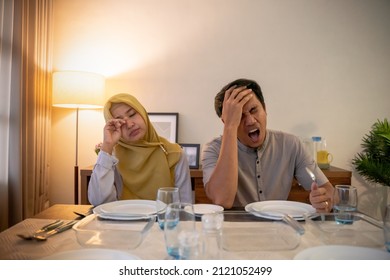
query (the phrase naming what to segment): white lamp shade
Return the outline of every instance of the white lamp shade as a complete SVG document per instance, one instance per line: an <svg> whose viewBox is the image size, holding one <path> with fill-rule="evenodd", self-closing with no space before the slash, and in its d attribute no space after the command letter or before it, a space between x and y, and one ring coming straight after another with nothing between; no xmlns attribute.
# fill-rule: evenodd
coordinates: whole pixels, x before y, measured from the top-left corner
<svg viewBox="0 0 390 280"><path fill-rule="evenodd" d="M88 109L101 108L104 103L105 87L105 77L99 74L87 72L67 71L61 72L53 72L53 106L67 108L81 108Z"/></svg>

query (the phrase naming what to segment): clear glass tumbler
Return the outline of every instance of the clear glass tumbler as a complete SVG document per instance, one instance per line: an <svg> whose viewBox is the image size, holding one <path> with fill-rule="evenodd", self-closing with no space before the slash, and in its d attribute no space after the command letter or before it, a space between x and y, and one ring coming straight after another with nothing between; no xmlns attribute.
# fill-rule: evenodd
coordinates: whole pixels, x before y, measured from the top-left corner
<svg viewBox="0 0 390 280"><path fill-rule="evenodd" d="M172 203L167 206L165 214L164 233L166 248L168 255L175 259L181 259L179 250L180 246L180 238L183 234L184 231L187 235L190 232L196 231L195 224L195 217L193 205L189 203L179 202L175 202L177 203Z"/></svg>
<svg viewBox="0 0 390 280"><path fill-rule="evenodd" d="M356 212L358 204L358 199L357 188L353 186L347 185L336 185L334 193L334 211L337 215L335 217L337 223L342 224L353 224L353 215L351 215L351 212Z"/></svg>
<svg viewBox="0 0 390 280"><path fill-rule="evenodd" d="M214 259L218 260L222 259L222 230L224 218L224 214L221 212L216 212L212 213L207 213L203 215L201 219L202 221L202 227L204 247L203 258L206 259Z"/></svg>
<svg viewBox="0 0 390 280"><path fill-rule="evenodd" d="M385 246L388 252L390 253L390 203L386 208L384 218L384 234Z"/></svg>
<svg viewBox="0 0 390 280"><path fill-rule="evenodd" d="M179 202L180 201L179 194L179 190L178 188L170 187L163 187L158 189L156 200L156 206L157 220L160 227L163 231L164 227L165 213L167 206L171 203Z"/></svg>

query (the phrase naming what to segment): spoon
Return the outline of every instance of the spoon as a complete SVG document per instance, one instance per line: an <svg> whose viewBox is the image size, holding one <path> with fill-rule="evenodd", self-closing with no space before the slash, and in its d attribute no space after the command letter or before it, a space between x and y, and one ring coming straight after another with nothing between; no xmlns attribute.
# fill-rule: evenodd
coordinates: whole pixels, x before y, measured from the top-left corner
<svg viewBox="0 0 390 280"><path fill-rule="evenodd" d="M32 240L39 234L41 234L56 228L57 227L61 226L63 223L63 221L59 220L57 220L53 222L49 224L48 224L37 230L32 234L31 235L17 234L17 236L23 239L28 240Z"/></svg>
<svg viewBox="0 0 390 280"><path fill-rule="evenodd" d="M47 239L48 238L56 234L67 230L73 227L73 225L77 223L79 221L77 220L73 220L69 222L51 230L41 235L36 235L32 238L38 241L46 241Z"/></svg>

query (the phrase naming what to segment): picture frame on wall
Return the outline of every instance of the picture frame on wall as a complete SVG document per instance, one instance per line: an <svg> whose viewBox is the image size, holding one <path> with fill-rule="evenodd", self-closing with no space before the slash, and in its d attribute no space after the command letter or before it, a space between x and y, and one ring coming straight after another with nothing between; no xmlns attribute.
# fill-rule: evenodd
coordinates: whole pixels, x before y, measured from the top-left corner
<svg viewBox="0 0 390 280"><path fill-rule="evenodd" d="M177 143L178 139L178 129L179 113L174 112L172 113L167 112L169 113L162 112L164 113L156 112L149 112L148 115L150 120L159 136L161 136L165 138L169 141L173 143Z"/></svg>
<svg viewBox="0 0 390 280"><path fill-rule="evenodd" d="M200 144L180 144L184 151L187 156L188 161L190 170L191 169L198 169L199 167L200 148Z"/></svg>

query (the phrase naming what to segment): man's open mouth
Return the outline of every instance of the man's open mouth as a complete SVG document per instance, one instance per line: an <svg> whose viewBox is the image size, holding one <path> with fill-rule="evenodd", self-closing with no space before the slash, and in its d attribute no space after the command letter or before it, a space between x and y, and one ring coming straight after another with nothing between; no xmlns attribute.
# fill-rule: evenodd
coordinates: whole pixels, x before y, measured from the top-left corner
<svg viewBox="0 0 390 280"><path fill-rule="evenodd" d="M252 129L254 130L249 131L248 135L251 139L253 142L257 142L259 139L260 134L260 130L256 128L257 129Z"/></svg>

